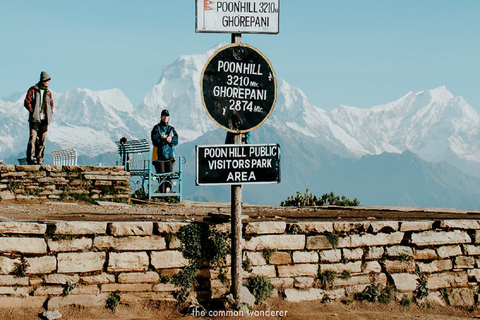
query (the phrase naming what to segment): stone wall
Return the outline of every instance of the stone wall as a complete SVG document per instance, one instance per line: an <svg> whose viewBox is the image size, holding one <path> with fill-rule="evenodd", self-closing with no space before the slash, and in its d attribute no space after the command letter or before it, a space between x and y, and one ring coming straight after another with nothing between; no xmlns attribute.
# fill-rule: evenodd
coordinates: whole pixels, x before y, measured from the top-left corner
<svg viewBox="0 0 480 320"><path fill-rule="evenodd" d="M123 170L123 167L77 166L45 165L0 165L0 199L44 198L49 199L62 199L69 196L77 196L82 195L92 199L119 200L129 200L129 188L128 181L130 177L129 173Z"/></svg>
<svg viewBox="0 0 480 320"><path fill-rule="evenodd" d="M374 284L380 287L391 285L398 300L404 297L412 298L421 276L430 293L423 302L443 304L447 295L452 306L472 306L476 304L480 271L480 223L475 220L398 221L337 221L304 221L300 222L270 221L244 223L244 259L251 261L251 272L244 272L244 279L254 274L268 277L276 288L275 294L280 294L290 301L334 299L353 299L353 295ZM190 263L179 250L181 242L173 236L186 222L119 222L57 221L49 223L17 222L0 222L0 306L42 306L46 303L48 309L55 309L65 305L104 306L109 293L119 290L123 301L135 301L139 299L162 300L173 299L176 286L163 280L176 274ZM195 293L201 299L217 298L229 290L218 278L219 272L204 266L196 273L200 280ZM223 232L229 230L229 224L210 223L210 227ZM229 279L228 258L225 272Z"/></svg>

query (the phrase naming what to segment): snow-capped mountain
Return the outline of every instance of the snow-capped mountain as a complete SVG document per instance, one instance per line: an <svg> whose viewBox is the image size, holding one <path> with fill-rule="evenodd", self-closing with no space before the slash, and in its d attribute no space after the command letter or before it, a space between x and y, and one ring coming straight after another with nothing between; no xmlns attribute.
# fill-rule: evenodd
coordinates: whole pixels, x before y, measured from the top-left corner
<svg viewBox="0 0 480 320"><path fill-rule="evenodd" d="M444 86L416 93L410 92L396 101L366 109L342 106L329 113L312 105L300 89L291 86L284 80L278 79L277 102L271 118L262 126L289 135L294 132L331 153L341 157L358 159L367 155L378 155L384 152L401 153L408 150L429 162L447 162L471 175L480 176L480 115L461 97L454 97ZM158 122L161 110L165 108L170 110L172 123L180 134L180 143L192 141L217 128L207 115L201 102L200 83L201 72L208 59L222 44L200 54L182 56L164 68L159 81L145 97L140 106L134 108L126 96L118 89L99 91L80 89L53 94L55 105L53 122L49 129L47 150L76 148L79 154L94 156L107 152L116 152L114 141L125 135L128 139L149 138L151 128ZM23 107L24 94L13 93L4 101L0 100L0 160L24 153L28 135L27 111ZM258 141L265 143L274 141Z"/></svg>
<svg viewBox="0 0 480 320"><path fill-rule="evenodd" d="M79 154L96 155L116 149L114 142L123 136L128 135L134 137L138 130L138 123L130 117L134 110L130 101L120 90L116 89L95 92L87 89L77 89L63 94L52 92L54 103L54 115L53 120L49 127L47 142L50 150L75 148ZM12 155L16 156L25 151L28 138L28 112L23 106L25 93L14 102L0 101L0 112L2 116L0 123L0 141L1 145L0 158L6 158ZM144 137L142 132L138 137Z"/></svg>
<svg viewBox="0 0 480 320"><path fill-rule="evenodd" d="M165 67L158 84L154 86L150 92L145 96L141 105L135 110L135 114L141 121L143 127L148 133L159 120L161 110L165 109L169 109L171 116L171 121L181 137L182 142L192 141L207 132L213 130L218 127L209 119L202 105L200 85L201 74L204 66L210 56L223 45L219 45L201 54L180 56L175 62Z"/></svg>
<svg viewBox="0 0 480 320"><path fill-rule="evenodd" d="M330 115L333 122L340 126L362 146L361 153L374 155L386 152L400 153L408 149L427 161L436 162L444 161L458 165L457 159L475 165L480 164L480 145L478 139L480 132L480 115L461 97L454 97L445 87L445 85L435 89L416 93L411 92L396 101L364 110L343 106L332 111Z"/></svg>

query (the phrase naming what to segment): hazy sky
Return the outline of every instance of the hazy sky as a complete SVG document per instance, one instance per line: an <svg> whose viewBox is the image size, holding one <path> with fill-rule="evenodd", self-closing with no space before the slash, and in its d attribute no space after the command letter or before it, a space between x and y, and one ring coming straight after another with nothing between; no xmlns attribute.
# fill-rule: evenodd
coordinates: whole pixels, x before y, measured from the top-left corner
<svg viewBox="0 0 480 320"><path fill-rule="evenodd" d="M278 35L253 34L243 35L242 41L256 47L266 55L273 65L278 78L302 89L312 103L325 110L330 110L342 104L364 108L386 103L399 98L410 91L416 92L444 85L456 96L461 94L480 114L480 0L280 0L280 31ZM51 89L61 93L77 88L103 90L117 87L125 93L135 107L141 103L144 96L159 80L163 67L172 63L179 55L201 53L222 42L230 42L230 34L211 34L195 33L195 0L86 0L76 1L64 0L26 1L0 0L0 76L0 98L16 91L26 91L29 86L37 82L41 70L47 71L52 76Z"/></svg>

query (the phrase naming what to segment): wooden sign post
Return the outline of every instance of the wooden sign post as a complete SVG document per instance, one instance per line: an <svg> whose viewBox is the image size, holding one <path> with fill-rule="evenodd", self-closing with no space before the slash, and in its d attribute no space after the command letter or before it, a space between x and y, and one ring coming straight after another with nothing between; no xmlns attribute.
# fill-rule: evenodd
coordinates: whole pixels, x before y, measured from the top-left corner
<svg viewBox="0 0 480 320"><path fill-rule="evenodd" d="M234 297L241 297L241 292L243 275L242 262L242 195L242 185L231 185L231 238L232 242L231 253L231 276L232 280L231 287L231 292ZM241 34L236 33L232 33L231 39L231 43L241 43ZM234 138L234 144L242 144L241 133L235 133Z"/></svg>
<svg viewBox="0 0 480 320"><path fill-rule="evenodd" d="M237 185L231 185L231 234L232 238L231 267L231 274L232 278L231 291L234 297L241 297L241 292L243 275L242 262L242 184ZM234 139L234 143L239 145L242 144L241 134L235 134Z"/></svg>
<svg viewBox="0 0 480 320"><path fill-rule="evenodd" d="M276 77L270 62L256 49L242 43L241 33L278 33L279 0L274 0L267 2L259 0L250 0L236 1L196 0L196 32L218 32L231 33L231 44L220 49L210 58L204 68L201 81L202 101L208 115L218 126L228 131L234 135L234 145L242 145L241 135L261 126L273 111L276 99ZM235 298L241 298L242 274L242 183L258 183L252 176L244 176L244 172L235 172L235 177L239 183L234 183L227 181L216 181L220 184L226 183L231 185L231 226L232 248L231 255L232 263L231 270L232 278L231 291ZM271 182L261 183L279 183L279 157L277 162L273 158L263 163L273 164L275 175ZM198 167L199 159L197 146L197 162L196 178L197 184L201 185ZM223 175L214 173L207 178L213 176L219 179ZM217 163L212 159L213 164Z"/></svg>

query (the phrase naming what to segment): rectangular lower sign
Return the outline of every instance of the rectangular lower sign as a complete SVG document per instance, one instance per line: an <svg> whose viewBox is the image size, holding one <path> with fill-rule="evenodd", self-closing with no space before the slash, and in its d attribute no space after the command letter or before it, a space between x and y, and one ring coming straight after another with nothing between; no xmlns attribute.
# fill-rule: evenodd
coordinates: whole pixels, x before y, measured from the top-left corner
<svg viewBox="0 0 480 320"><path fill-rule="evenodd" d="M280 144L274 144L263 145L257 144L246 144L240 145L229 144L225 145L212 145L196 146L196 185L226 185L249 184L257 184L280 183Z"/></svg>

